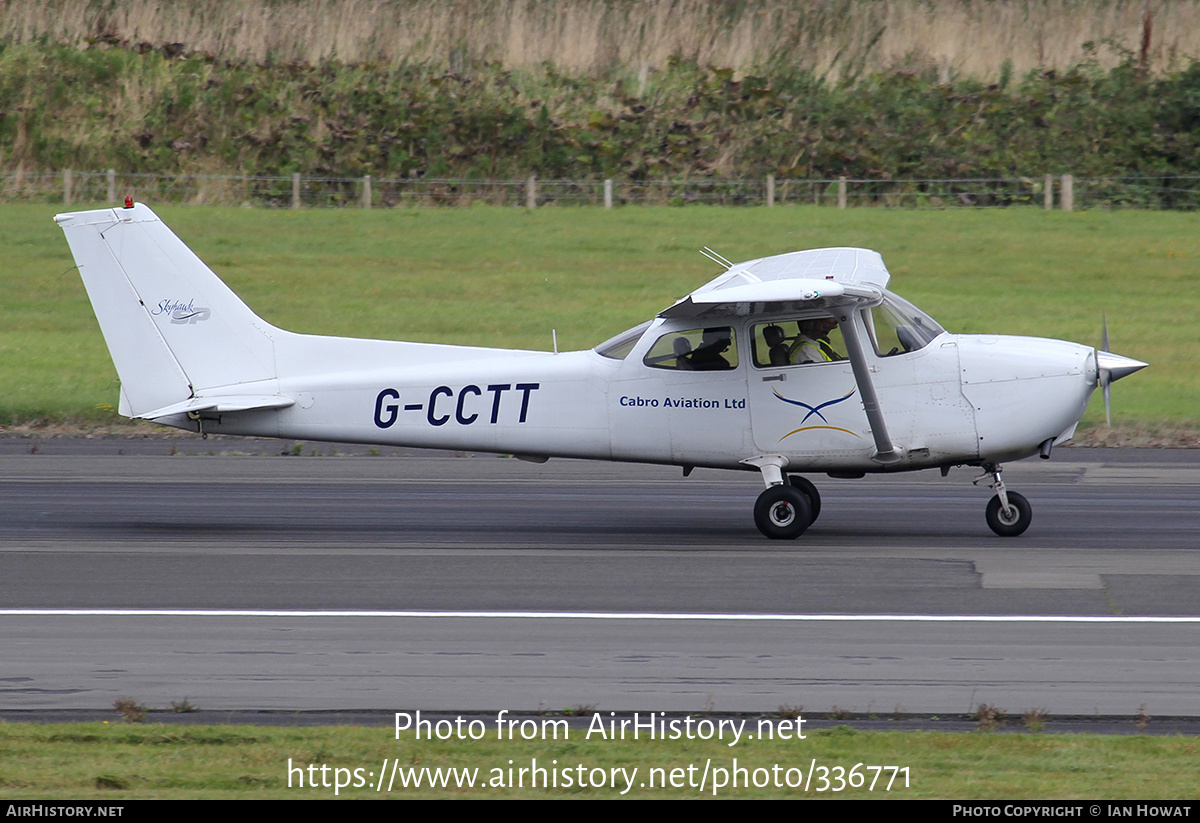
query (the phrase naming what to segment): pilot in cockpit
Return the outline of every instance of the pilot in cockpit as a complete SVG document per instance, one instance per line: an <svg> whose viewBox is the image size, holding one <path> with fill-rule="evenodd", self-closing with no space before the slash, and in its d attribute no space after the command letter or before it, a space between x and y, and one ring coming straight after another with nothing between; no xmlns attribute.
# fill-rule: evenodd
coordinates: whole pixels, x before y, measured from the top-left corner
<svg viewBox="0 0 1200 823"><path fill-rule="evenodd" d="M706 328L703 333L701 346L692 352L690 358L691 369L699 370L727 370L733 368L731 364L722 354L731 347L731 329L727 327Z"/></svg>
<svg viewBox="0 0 1200 823"><path fill-rule="evenodd" d="M831 317L819 317L798 321L797 325L800 333L791 345L790 356L791 363L815 363L839 361L845 359L833 346L828 339L830 332L837 327L837 321Z"/></svg>

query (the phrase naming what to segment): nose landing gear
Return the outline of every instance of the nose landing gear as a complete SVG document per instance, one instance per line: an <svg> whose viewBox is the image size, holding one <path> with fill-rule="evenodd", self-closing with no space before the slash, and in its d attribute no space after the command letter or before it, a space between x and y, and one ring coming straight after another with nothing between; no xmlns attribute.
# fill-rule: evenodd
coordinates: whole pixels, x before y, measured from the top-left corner
<svg viewBox="0 0 1200 823"><path fill-rule="evenodd" d="M972 482L976 484L991 477L989 487L998 492L988 503L985 514L988 526L998 535L1004 537L1013 537L1022 534L1030 525L1032 518L1032 509L1028 500L1022 494L1007 491L1001 476L1002 467L997 464L984 464L985 473Z"/></svg>

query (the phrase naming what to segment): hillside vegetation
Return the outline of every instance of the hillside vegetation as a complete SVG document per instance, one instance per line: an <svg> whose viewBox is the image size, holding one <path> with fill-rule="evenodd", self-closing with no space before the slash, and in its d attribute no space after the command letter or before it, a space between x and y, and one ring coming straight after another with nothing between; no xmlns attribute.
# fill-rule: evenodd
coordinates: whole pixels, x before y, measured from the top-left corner
<svg viewBox="0 0 1200 823"><path fill-rule="evenodd" d="M205 54L98 44L85 48L36 42L0 44L0 171L115 169L123 173L374 175L384 177L662 178L667 177L895 178L1006 177L1069 173L1094 177L1130 174L1182 175L1200 173L1200 65L1149 75L1132 52L1111 69L1087 57L1065 71L1035 71L990 82L966 78L942 83L935 71L864 74L854 82L830 80L808 69L785 67L771 73L745 74L679 57L643 76L621 68L586 77L547 65L526 70L479 63L456 73L422 64L231 62Z"/></svg>
<svg viewBox="0 0 1200 823"><path fill-rule="evenodd" d="M1153 1L991 0L750 0L718 4L695 0L451 0L261 0L172 3L155 0L53 0L44 4L0 0L0 174L0 196L21 197L21 174L67 169L135 173L416 177L651 179L697 177L859 178L1182 175L1200 172L1200 67L1200 0Z"/></svg>

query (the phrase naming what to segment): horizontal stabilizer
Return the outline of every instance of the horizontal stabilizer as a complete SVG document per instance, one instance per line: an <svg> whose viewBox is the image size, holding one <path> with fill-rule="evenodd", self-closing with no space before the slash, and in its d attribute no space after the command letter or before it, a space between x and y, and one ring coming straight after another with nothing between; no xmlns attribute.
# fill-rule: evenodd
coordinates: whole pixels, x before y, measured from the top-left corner
<svg viewBox="0 0 1200 823"><path fill-rule="evenodd" d="M175 415L208 411L222 413L262 410L280 409L289 407L296 403L293 399L281 396L226 395L211 397L194 397L185 401L136 415L137 418L151 420Z"/></svg>

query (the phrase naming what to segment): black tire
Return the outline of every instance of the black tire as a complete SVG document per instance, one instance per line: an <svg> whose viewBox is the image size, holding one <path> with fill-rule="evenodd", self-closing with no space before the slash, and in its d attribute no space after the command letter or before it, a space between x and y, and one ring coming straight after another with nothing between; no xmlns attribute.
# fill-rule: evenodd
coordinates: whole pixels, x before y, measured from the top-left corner
<svg viewBox="0 0 1200 823"><path fill-rule="evenodd" d="M761 533L772 539L794 539L800 536L812 522L811 509L808 496L788 483L769 487L760 494L754 508L755 522Z"/></svg>
<svg viewBox="0 0 1200 823"><path fill-rule="evenodd" d="M787 476L789 484L805 493L809 500L811 514L810 525L818 519L821 509L821 497L815 485L805 477L793 474Z"/></svg>
<svg viewBox="0 0 1200 823"><path fill-rule="evenodd" d="M992 498L989 502L986 509L986 518L988 526L998 535L1005 537L1013 537L1022 534L1030 525L1032 518L1032 509L1030 504L1024 496L1018 493L1009 491L1007 497L1012 512L1009 518L1004 517L1002 510L1002 505L998 495Z"/></svg>

